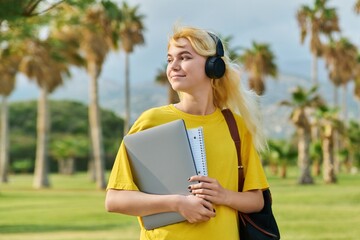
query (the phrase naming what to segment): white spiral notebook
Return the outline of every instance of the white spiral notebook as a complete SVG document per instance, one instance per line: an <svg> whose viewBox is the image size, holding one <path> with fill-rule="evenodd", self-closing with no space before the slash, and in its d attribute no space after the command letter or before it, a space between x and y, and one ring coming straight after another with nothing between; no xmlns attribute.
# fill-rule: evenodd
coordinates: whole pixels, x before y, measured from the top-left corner
<svg viewBox="0 0 360 240"><path fill-rule="evenodd" d="M207 165L205 147L204 141L203 128L201 127L197 128L188 129L187 131L190 144L196 167L197 174L199 175L208 176Z"/></svg>

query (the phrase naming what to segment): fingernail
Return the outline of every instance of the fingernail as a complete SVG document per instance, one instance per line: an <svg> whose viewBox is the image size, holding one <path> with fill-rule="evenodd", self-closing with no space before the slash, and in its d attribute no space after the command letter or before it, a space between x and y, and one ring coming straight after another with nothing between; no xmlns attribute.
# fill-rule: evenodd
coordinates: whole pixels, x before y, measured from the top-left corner
<svg viewBox="0 0 360 240"><path fill-rule="evenodd" d="M190 178L188 178L188 181L190 181Z"/></svg>
<svg viewBox="0 0 360 240"><path fill-rule="evenodd" d="M191 186L188 186L188 189L191 189Z"/></svg>
<svg viewBox="0 0 360 240"><path fill-rule="evenodd" d="M217 210L213 209L213 212L216 213L216 211Z"/></svg>

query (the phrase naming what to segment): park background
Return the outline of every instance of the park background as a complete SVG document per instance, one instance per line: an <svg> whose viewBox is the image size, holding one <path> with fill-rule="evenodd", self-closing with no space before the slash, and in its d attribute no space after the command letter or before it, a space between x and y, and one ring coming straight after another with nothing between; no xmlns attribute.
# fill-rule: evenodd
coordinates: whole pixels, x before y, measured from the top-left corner
<svg viewBox="0 0 360 240"><path fill-rule="evenodd" d="M360 208L359 175L356 170L359 163L358 157L352 159L351 166L345 166L346 160L340 159L339 169L334 173L335 181L326 183L322 171L317 168L316 144L312 154L309 151L311 182L301 182L303 174L298 167L296 129L289 119L291 109L278 104L282 101L292 101L292 91L298 87L306 92L313 84L311 65L312 55L309 46L309 34L302 45L300 41L300 31L295 14L304 4L313 7L318 3L325 2L328 8L335 8L342 34L334 33L335 39L344 36L355 46L360 46L359 16L354 9L356 1L223 1L220 6L219 1L208 1L206 5L199 1L162 1L126 1L130 8L137 6L137 13L142 15L144 44L137 45L129 55L129 68L131 112L130 123L146 108L168 104L167 86L155 83L166 62L166 49L167 39L175 22L201 27L215 32L224 38L231 36L228 44L240 55L253 47L252 42L268 44L268 49L275 58L270 59L277 67L277 75L264 73L262 77L266 86L261 101L268 136L271 140L271 153L263 158L274 196L274 209L284 239L357 239L360 230L354 228L360 221L358 214ZM88 135L87 110L89 103L89 76L85 68L71 67L71 75L49 95L51 118L51 141L48 158L50 165L47 182L44 186L36 186L32 173L35 167L37 99L41 92L40 88L23 73L17 74L14 90L8 95L10 136L10 154L7 180L0 185L0 239L137 239L138 231L136 218L106 213L103 206L104 196L103 185L94 182L94 174L88 170L89 144L83 137ZM121 50L110 50L104 59L101 73L98 78L99 106L103 109L101 113L105 149L104 158L106 170L110 169L123 133L123 119L126 114L124 83L126 54ZM77 145L73 142L80 143L74 158L77 171L59 173L61 153L54 153L53 146L63 144ZM330 105L334 105L333 90L325 60L320 57L318 64L319 93ZM347 119L359 122L359 106L353 94L356 84L354 75L347 84ZM9 17L8 22L26 21L35 17L20 16L13 18L1 11L0 16ZM243 69L243 84L247 86L250 73ZM39 35L43 40L47 35L47 30L40 30ZM112 1L120 7L124 8L123 1ZM278 148L288 142L288 149ZM328 40L325 35L321 37L325 44ZM105 171L103 179L107 179L108 171ZM39 10L47 6L39 4ZM338 120L344 121L342 113ZM360 144L355 138L355 147ZM2 51L7 45L2 43Z"/></svg>

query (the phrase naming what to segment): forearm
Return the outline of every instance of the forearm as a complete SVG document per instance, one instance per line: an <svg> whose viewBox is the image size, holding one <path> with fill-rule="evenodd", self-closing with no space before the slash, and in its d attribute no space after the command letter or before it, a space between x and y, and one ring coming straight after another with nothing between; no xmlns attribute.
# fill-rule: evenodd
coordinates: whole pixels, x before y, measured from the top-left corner
<svg viewBox="0 0 360 240"><path fill-rule="evenodd" d="M222 187L217 180L209 177L196 175L191 177L189 181L200 182L190 186L192 194L199 197L218 205L225 205L232 208L245 213L256 212L261 211L264 203L263 199L262 190L255 190L243 192L232 191Z"/></svg>
<svg viewBox="0 0 360 240"><path fill-rule="evenodd" d="M138 216L144 216L164 212L171 212L176 211L177 202L180 196L174 195L153 195L144 193L139 191L135 191L117 190L109 189L106 194L105 206L108 212L115 212L129 215Z"/></svg>
<svg viewBox="0 0 360 240"><path fill-rule="evenodd" d="M236 192L228 190L227 189L226 205L241 212L247 213L258 212L263 208L264 203L261 190L255 190L244 192Z"/></svg>

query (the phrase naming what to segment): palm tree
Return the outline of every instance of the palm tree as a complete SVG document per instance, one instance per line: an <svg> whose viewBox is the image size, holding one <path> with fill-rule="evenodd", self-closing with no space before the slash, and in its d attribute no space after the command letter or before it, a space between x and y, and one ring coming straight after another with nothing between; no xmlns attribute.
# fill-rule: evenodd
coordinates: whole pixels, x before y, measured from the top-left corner
<svg viewBox="0 0 360 240"><path fill-rule="evenodd" d="M161 85L163 85L167 87L168 89L168 103L178 103L179 101L179 96L177 92L171 87L171 85L168 80L166 73L166 65L165 65L160 69L158 69L157 74L155 78L155 82Z"/></svg>
<svg viewBox="0 0 360 240"><path fill-rule="evenodd" d="M320 39L320 35L323 34L330 37L332 33L340 31L338 21L338 17L335 8L328 8L326 5L329 0L315 0L314 5L311 7L303 4L297 12L296 17L300 28L301 36L301 43L303 44L305 39L308 34L310 34L310 50L313 56L312 63L312 76L311 78L314 85L318 85L318 72L317 63L318 57L322 56L322 43Z"/></svg>
<svg viewBox="0 0 360 240"><path fill-rule="evenodd" d="M0 95L2 95L2 100L0 112L1 116L0 121L0 182L8 182L8 176L9 154L9 135L8 114L7 99L14 89L15 85L15 81L16 75L18 71L19 59L19 55L15 53L8 47L4 49L0 49Z"/></svg>
<svg viewBox="0 0 360 240"><path fill-rule="evenodd" d="M343 98L342 102L343 118L346 123L347 119L347 107L346 103L347 93L347 85L353 78L354 74L354 70L357 64L357 49L355 45L350 42L347 38L343 37L336 41L330 41L330 43L324 46L324 57L326 62L326 66L329 72L329 78L335 87L334 90L334 99L335 103L334 106L337 107L338 106L337 99L337 88L342 85L343 87Z"/></svg>
<svg viewBox="0 0 360 240"><path fill-rule="evenodd" d="M75 174L75 158L85 157L89 154L88 147L88 139L82 136L72 135L62 135L58 136L52 141L50 153L58 162L59 169L59 173L69 175Z"/></svg>
<svg viewBox="0 0 360 240"><path fill-rule="evenodd" d="M360 14L360 0L357 0L354 6L354 11L358 14Z"/></svg>
<svg viewBox="0 0 360 240"><path fill-rule="evenodd" d="M309 122L309 118L307 109L317 106L322 105L322 100L317 93L317 85L308 90L307 90L299 86L292 92L292 101L284 101L280 102L281 105L288 106L292 108L290 119L296 128L297 132L298 142L298 166L300 167L300 171L299 184L312 184L313 180L310 169L309 147L311 140L311 127Z"/></svg>
<svg viewBox="0 0 360 240"><path fill-rule="evenodd" d="M265 91L264 77L268 75L275 78L277 75L277 67L274 61L274 55L270 48L271 47L267 44L252 42L252 48L246 49L244 53L240 56L240 60L244 65L245 70L249 73L249 87L255 91L258 95L262 95Z"/></svg>
<svg viewBox="0 0 360 240"><path fill-rule="evenodd" d="M105 58L109 51L108 32L109 34L109 22L104 10L105 9L97 5L86 10L86 14L83 20L83 27L79 30L82 36L80 40L80 47L85 56L87 69L88 74L90 78L89 91L90 100L89 107L89 120L91 140L92 150L94 160L95 172L95 177L98 189L103 189L106 187L105 176L105 170L104 149L102 136L101 119L99 106L98 83L98 79L100 75Z"/></svg>
<svg viewBox="0 0 360 240"><path fill-rule="evenodd" d="M49 125L50 121L48 101L48 95L54 91L57 87L63 83L63 74L69 74L67 66L58 59L58 49L54 49L54 45L49 38L47 41L41 41L37 39L29 39L24 42L27 49L25 52L26 54L23 58L20 64L20 71L24 73L30 80L35 80L40 89L40 94L38 102L37 129L37 143L34 179L33 186L36 188L50 187L50 183L48 177L48 145Z"/></svg>
<svg viewBox="0 0 360 240"><path fill-rule="evenodd" d="M124 134L126 134L130 127L130 91L130 83L129 74L130 70L129 61L129 54L133 52L135 46L144 44L144 38L143 33L144 29L143 20L145 16L138 13L139 5L133 7L129 7L127 3L123 1L123 4L120 10L121 14L121 19L119 27L120 44L125 53L125 111L124 130Z"/></svg>
<svg viewBox="0 0 360 240"><path fill-rule="evenodd" d="M350 159L348 165L348 169L350 169L354 165L360 166L360 147L359 149L360 143L360 123L359 123L355 121L350 121L348 126L346 130L347 139L347 143L349 151L349 155Z"/></svg>
<svg viewBox="0 0 360 240"><path fill-rule="evenodd" d="M240 60L240 56L238 52L243 48L239 46L232 46L231 43L233 39L233 36L231 35L226 36L222 37L221 35L219 36L222 42L230 60L233 61L238 62L236 61Z"/></svg>
<svg viewBox="0 0 360 240"><path fill-rule="evenodd" d="M358 53L357 58L357 64L354 70L354 80L355 84L354 88L354 92L355 100L356 98L358 100L359 110L360 113L360 53ZM359 123L360 121L360 114L359 116Z"/></svg>
<svg viewBox="0 0 360 240"><path fill-rule="evenodd" d="M12 1L1 1L0 4L1 13L0 16L0 25L3 20L9 20L11 21L20 18L28 18L41 15L47 12L56 7L66 0L59 0L50 2L46 0L17 0L16 2Z"/></svg>
<svg viewBox="0 0 360 240"><path fill-rule="evenodd" d="M297 154L297 152L292 141L281 139L275 140L273 139L269 141L269 151L264 152L262 156L262 159L268 159L269 163L272 168L274 172L277 172L278 165L281 165L280 172L280 177L282 178L286 178L287 176L287 166L292 160L296 158Z"/></svg>
<svg viewBox="0 0 360 240"><path fill-rule="evenodd" d="M337 179L336 180L335 161L335 150L334 145L335 137L335 133L343 133L343 123L339 120L337 112L339 110L336 108L330 108L325 105L323 105L316 109L316 114L320 124L321 128L321 134L320 134L322 141L321 140L322 145L323 167L323 178L325 183L336 183Z"/></svg>

